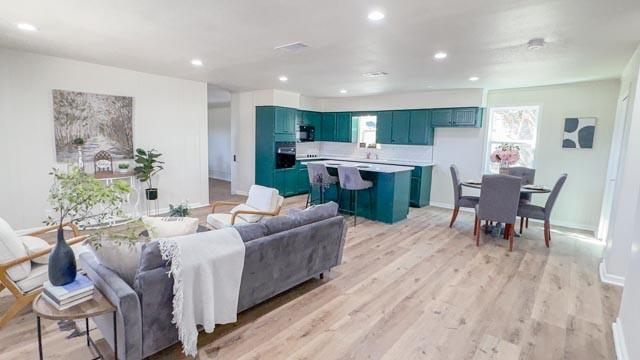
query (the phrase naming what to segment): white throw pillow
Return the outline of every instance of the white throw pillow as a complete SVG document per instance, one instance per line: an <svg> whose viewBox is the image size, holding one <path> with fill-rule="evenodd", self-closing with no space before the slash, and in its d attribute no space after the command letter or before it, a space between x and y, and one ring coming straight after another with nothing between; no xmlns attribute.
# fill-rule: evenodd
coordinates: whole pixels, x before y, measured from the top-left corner
<svg viewBox="0 0 640 360"><path fill-rule="evenodd" d="M258 222L262 217L262 215L248 214L240 214L236 217L242 219L247 222ZM240 204L231 209L231 214L233 214L238 211L244 210L253 211L258 211L258 209L257 209L245 204Z"/></svg>
<svg viewBox="0 0 640 360"><path fill-rule="evenodd" d="M20 238L26 250L28 255L32 256L31 255L39 251L46 249L50 246L46 241L40 238L32 236L22 236ZM48 264L49 260L49 254L46 254L36 258L32 258L31 261L38 264Z"/></svg>
<svg viewBox="0 0 640 360"><path fill-rule="evenodd" d="M0 218L0 263L2 263L22 257L26 256L27 252L18 236L6 221ZM31 271L31 261L27 261L9 268L7 272L10 278L14 281L18 281L27 277Z"/></svg>
<svg viewBox="0 0 640 360"><path fill-rule="evenodd" d="M128 243L124 241L114 241L106 239L100 240L101 246L97 248L90 242L90 248L96 257L99 263L115 272L120 277L128 284L132 287L140 264L141 250L144 242L140 241L135 243Z"/></svg>
<svg viewBox="0 0 640 360"><path fill-rule="evenodd" d="M198 219L189 217L149 217L143 216L142 220L149 234L149 237L153 239L160 238L165 238L184 235L192 234L196 232L198 227Z"/></svg>

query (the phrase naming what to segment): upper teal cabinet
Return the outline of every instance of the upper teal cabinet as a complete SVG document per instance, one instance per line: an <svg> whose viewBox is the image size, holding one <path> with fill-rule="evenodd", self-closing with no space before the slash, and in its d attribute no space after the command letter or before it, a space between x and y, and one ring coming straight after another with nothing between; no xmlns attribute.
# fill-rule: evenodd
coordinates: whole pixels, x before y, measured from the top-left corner
<svg viewBox="0 0 640 360"><path fill-rule="evenodd" d="M393 111L382 111L377 113L376 136L376 142L380 144L390 144L392 141L392 133Z"/></svg>
<svg viewBox="0 0 640 360"><path fill-rule="evenodd" d="M412 110L410 113L410 126L408 143L412 145L433 145L434 139L434 133L431 121L431 111L427 110Z"/></svg>
<svg viewBox="0 0 640 360"><path fill-rule="evenodd" d="M336 113L322 113L322 124L320 134L318 134L316 129L316 135L319 141L336 141Z"/></svg>
<svg viewBox="0 0 640 360"><path fill-rule="evenodd" d="M433 127L474 127L478 128L482 127L483 108L471 107L469 108L460 108L438 109L433 109L431 123Z"/></svg>
<svg viewBox="0 0 640 360"><path fill-rule="evenodd" d="M301 114L301 124L304 125L312 126L316 129L315 130L317 134L321 130L322 118L322 113L318 112L310 111L302 111Z"/></svg>
<svg viewBox="0 0 640 360"><path fill-rule="evenodd" d="M393 111L392 116L392 126L391 143L396 144L408 144L409 140L410 122L410 118L411 114L410 111L403 110L405 111Z"/></svg>
<svg viewBox="0 0 640 360"><path fill-rule="evenodd" d="M275 107L275 134L295 134L297 120L300 115L300 111L295 109L289 108L279 107Z"/></svg>
<svg viewBox="0 0 640 360"><path fill-rule="evenodd" d="M340 112L336 114L336 134L335 141L340 142L357 142L357 122L352 116L351 112Z"/></svg>

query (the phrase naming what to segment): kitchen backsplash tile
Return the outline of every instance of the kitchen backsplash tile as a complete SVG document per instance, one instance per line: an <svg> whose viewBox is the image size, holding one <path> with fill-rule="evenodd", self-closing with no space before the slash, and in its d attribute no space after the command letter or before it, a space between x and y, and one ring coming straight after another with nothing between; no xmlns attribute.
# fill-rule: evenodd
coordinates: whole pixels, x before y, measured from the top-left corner
<svg viewBox="0 0 640 360"><path fill-rule="evenodd" d="M433 155L432 146L406 145L402 145L380 144L380 149L359 148L358 144L350 143L324 142L308 142L304 143L297 143L297 156L311 154L330 155L335 156L359 158L365 159L370 151L373 157L377 154L379 159L384 160L410 160L428 162L433 162Z"/></svg>

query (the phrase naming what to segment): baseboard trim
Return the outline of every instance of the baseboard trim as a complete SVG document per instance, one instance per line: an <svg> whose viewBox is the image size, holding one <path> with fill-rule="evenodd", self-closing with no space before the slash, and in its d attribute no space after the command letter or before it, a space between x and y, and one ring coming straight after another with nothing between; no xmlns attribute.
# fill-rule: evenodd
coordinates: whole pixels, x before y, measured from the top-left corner
<svg viewBox="0 0 640 360"><path fill-rule="evenodd" d="M625 282L625 278L617 275L613 275L608 273L606 267L606 263L604 259L603 258L601 262L599 265L599 273L601 282L618 286L623 287Z"/></svg>
<svg viewBox="0 0 640 360"><path fill-rule="evenodd" d="M213 170L209 170L208 177L210 178L227 181L231 181L231 174L226 172L219 171Z"/></svg>
<svg viewBox="0 0 640 360"><path fill-rule="evenodd" d="M591 225L572 223L573 222L556 221L552 221L551 224L552 225L574 229L583 230L594 232L596 231L597 227ZM448 203L436 202L431 201L429 206L432 206L447 209L453 209L453 205ZM460 211L469 212L474 212L474 210L470 208L460 208ZM530 222L538 223L542 224L543 222L539 220L531 219Z"/></svg>
<svg viewBox="0 0 640 360"><path fill-rule="evenodd" d="M617 318L616 321L612 324L612 328L615 351L616 351L616 356L618 360L628 360L630 359L626 345L624 336L623 327L620 318Z"/></svg>

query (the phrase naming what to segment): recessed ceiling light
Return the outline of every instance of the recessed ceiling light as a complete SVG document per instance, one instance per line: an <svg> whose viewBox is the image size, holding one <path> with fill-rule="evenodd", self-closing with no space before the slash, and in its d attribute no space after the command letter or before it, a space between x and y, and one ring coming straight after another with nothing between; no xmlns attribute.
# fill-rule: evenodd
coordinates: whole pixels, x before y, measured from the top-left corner
<svg viewBox="0 0 640 360"><path fill-rule="evenodd" d="M373 11L368 14L368 19L372 21L378 21L384 19L385 15L385 14L381 12L376 10L377 11Z"/></svg>
<svg viewBox="0 0 640 360"><path fill-rule="evenodd" d="M348 91L345 89L341 89L340 92L342 94L346 94Z"/></svg>
<svg viewBox="0 0 640 360"><path fill-rule="evenodd" d="M437 60L442 60L446 58L447 58L448 54L446 52L442 52L442 51L434 54L434 58Z"/></svg>
<svg viewBox="0 0 640 360"><path fill-rule="evenodd" d="M16 24L17 28L24 31L34 32L38 30L34 25L27 23L20 23Z"/></svg>
<svg viewBox="0 0 640 360"><path fill-rule="evenodd" d="M529 50L537 50L543 47L544 47L545 43L546 43L544 39L545 38L533 38L528 41L527 46Z"/></svg>
<svg viewBox="0 0 640 360"><path fill-rule="evenodd" d="M479 79L479 77L475 76L471 76L469 79L469 81L478 81Z"/></svg>
<svg viewBox="0 0 640 360"><path fill-rule="evenodd" d="M279 81L283 82L287 82L288 81L288 77L283 75L281 76L279 76Z"/></svg>
<svg viewBox="0 0 640 360"><path fill-rule="evenodd" d="M202 66L203 64L202 60L196 58L191 60L191 64L194 66Z"/></svg>

